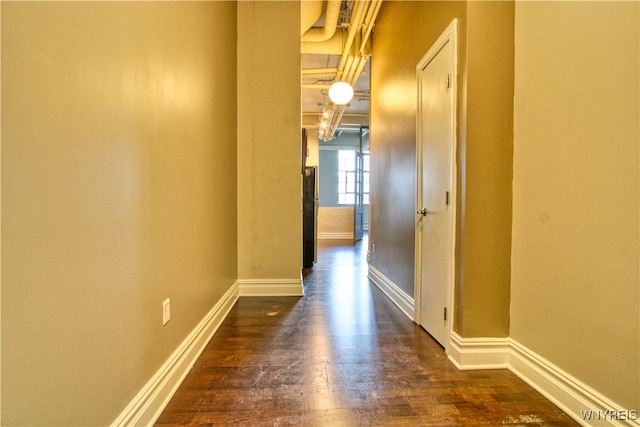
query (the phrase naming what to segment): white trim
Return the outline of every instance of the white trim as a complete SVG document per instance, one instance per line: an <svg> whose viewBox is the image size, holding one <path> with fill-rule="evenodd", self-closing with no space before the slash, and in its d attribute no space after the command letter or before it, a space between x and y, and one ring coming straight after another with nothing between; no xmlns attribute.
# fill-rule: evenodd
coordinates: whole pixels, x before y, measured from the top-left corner
<svg viewBox="0 0 640 427"><path fill-rule="evenodd" d="M128 426L153 425L160 415L202 352L222 323L237 300L239 295L238 283L236 281L184 340L162 366L144 386L122 412L113 422L111 426Z"/></svg>
<svg viewBox="0 0 640 427"><path fill-rule="evenodd" d="M414 322L415 304L414 299L395 284L382 273L372 266L370 264L368 268L369 270L368 277L382 292L386 294L389 299L404 313Z"/></svg>
<svg viewBox="0 0 640 427"><path fill-rule="evenodd" d="M639 408L624 408L604 396L596 390L582 382L544 358L511 338L509 364L510 370L556 405L582 425L587 426L640 426L640 420L595 420L587 421L583 420L580 411L589 410L598 411L621 410L635 410Z"/></svg>
<svg viewBox="0 0 640 427"><path fill-rule="evenodd" d="M509 354L510 349L509 345L510 341L509 338L462 338L455 332L450 335L450 346L446 351L449 359L458 369L463 370L492 369L504 369L508 368Z"/></svg>
<svg viewBox="0 0 640 427"><path fill-rule="evenodd" d="M354 233L352 232L335 232L331 233L328 232L324 233L318 233L318 239L321 240L353 240L354 238Z"/></svg>
<svg viewBox="0 0 640 427"><path fill-rule="evenodd" d="M458 132L457 120L458 82L458 20L454 18L416 66L416 77L417 91L416 102L417 106L416 123L416 210L423 209L423 197L422 172L423 168L422 123L421 82L420 73L429 63L447 44L451 44L452 54L450 60L451 75L450 80L452 143L450 157L451 166L450 187L450 205L451 213L450 236L450 255L448 299L448 335L443 339L448 341L453 333L454 315L454 286L456 279L455 267L457 262L456 253L457 201L457 160ZM422 325L421 313L422 289L421 285L422 269L422 220L416 215L415 223L414 284L414 296L415 300L414 321ZM446 351L449 347L451 342L443 342L442 344Z"/></svg>
<svg viewBox="0 0 640 427"><path fill-rule="evenodd" d="M510 338L463 338L452 332L450 339L450 346L447 350L448 358L459 370L508 369L562 410L580 424L586 426L640 427L640 419L632 420L621 420L611 419L608 411L626 411L637 410L637 408L625 408L605 396L528 348ZM600 415L601 419L583 420L580 411L593 411Z"/></svg>
<svg viewBox="0 0 640 427"><path fill-rule="evenodd" d="M301 279L238 279L240 296L304 296L303 280Z"/></svg>

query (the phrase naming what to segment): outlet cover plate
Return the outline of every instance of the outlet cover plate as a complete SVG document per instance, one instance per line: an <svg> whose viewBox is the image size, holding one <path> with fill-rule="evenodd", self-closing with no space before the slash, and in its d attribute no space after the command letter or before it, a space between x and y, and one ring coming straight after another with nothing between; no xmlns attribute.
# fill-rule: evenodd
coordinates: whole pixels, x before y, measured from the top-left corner
<svg viewBox="0 0 640 427"><path fill-rule="evenodd" d="M162 308L163 306L163 326L167 324L170 320L171 315L170 310L170 300L168 297L163 303Z"/></svg>

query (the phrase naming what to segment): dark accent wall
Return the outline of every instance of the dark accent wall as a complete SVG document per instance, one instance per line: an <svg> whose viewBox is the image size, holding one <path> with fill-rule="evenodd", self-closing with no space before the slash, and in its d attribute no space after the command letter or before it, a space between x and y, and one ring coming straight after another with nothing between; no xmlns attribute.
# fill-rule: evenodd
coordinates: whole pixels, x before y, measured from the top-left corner
<svg viewBox="0 0 640 427"><path fill-rule="evenodd" d="M384 2L378 18L372 58L371 146L372 190L370 245L376 244L376 252L371 254L371 264L410 296L414 295L416 166L416 65L452 20L458 18L458 176L458 208L454 330L464 337L485 336L509 336L509 311L511 224L511 193L513 114L513 2Z"/></svg>

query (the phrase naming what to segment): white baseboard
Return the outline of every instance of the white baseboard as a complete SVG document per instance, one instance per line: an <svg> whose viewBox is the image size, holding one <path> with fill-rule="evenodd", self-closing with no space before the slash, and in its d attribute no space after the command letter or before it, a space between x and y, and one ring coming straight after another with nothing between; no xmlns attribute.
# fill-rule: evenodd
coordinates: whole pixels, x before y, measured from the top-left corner
<svg viewBox="0 0 640 427"><path fill-rule="evenodd" d="M502 369L508 369L548 399L583 426L591 426L640 427L639 413L631 413L638 408L624 408L609 399L544 358L511 338L463 338L453 332L447 351L449 359L459 370Z"/></svg>
<svg viewBox="0 0 640 427"><path fill-rule="evenodd" d="M354 236L353 232L337 232L335 233L318 233L317 238L320 240L353 240Z"/></svg>
<svg viewBox="0 0 640 427"><path fill-rule="evenodd" d="M239 279L239 296L304 296L304 290L302 277L299 279Z"/></svg>
<svg viewBox="0 0 640 427"><path fill-rule="evenodd" d="M153 425L160 415L214 334L220 326L239 297L239 289L237 281L231 287L209 312L191 332L144 387L140 391L112 424L112 426L132 426Z"/></svg>
<svg viewBox="0 0 640 427"><path fill-rule="evenodd" d="M463 338L453 332L447 352L450 361L460 370L485 369L508 369L547 398L583 426L640 427L639 415L628 413L638 408L624 408L511 338ZM153 425L237 300L239 296L303 296L302 279L265 280L238 280L232 286L193 330L114 421L111 426L126 426ZM409 318L413 320L414 300L376 269L369 265L369 277ZM582 419L589 410L592 419ZM625 414L627 419L621 419Z"/></svg>
<svg viewBox="0 0 640 427"><path fill-rule="evenodd" d="M415 318L415 304L414 299L396 285L383 274L375 268L369 265L368 277L382 292L386 294L393 303L413 321Z"/></svg>
<svg viewBox="0 0 640 427"><path fill-rule="evenodd" d="M640 426L640 420L637 419L640 414L636 414L635 420L623 419L618 418L629 418L628 410L638 410L638 408L623 408L600 393L521 344L511 338L510 346L509 369L582 425L587 426ZM591 411L591 419L583 419L588 413L582 411ZM623 411L620 413L614 414L609 411Z"/></svg>
<svg viewBox="0 0 640 427"><path fill-rule="evenodd" d="M447 354L450 361L460 370L499 369L504 369L508 368L510 345L510 338L463 338L453 332L450 337L449 346L447 349Z"/></svg>

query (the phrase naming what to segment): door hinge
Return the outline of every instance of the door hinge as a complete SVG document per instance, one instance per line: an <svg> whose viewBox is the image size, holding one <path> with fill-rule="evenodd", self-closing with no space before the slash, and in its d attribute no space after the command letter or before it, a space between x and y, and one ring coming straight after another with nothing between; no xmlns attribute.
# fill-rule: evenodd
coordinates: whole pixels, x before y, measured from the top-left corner
<svg viewBox="0 0 640 427"><path fill-rule="evenodd" d="M444 307L444 321L448 320L447 319L447 309L448 308Z"/></svg>
<svg viewBox="0 0 640 427"><path fill-rule="evenodd" d="M451 74L448 73L446 76L446 87L449 88L451 87Z"/></svg>
<svg viewBox="0 0 640 427"><path fill-rule="evenodd" d="M448 191L444 192L446 193L445 195L446 201L446 205L449 205L450 203L450 192Z"/></svg>

